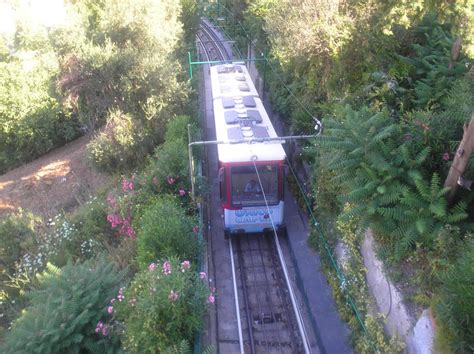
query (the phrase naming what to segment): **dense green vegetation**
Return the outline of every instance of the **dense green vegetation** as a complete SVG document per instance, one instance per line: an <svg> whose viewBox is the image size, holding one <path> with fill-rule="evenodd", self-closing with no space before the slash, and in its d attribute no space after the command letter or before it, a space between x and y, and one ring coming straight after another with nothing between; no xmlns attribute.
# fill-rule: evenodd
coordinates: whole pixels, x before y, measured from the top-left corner
<svg viewBox="0 0 474 354"><path fill-rule="evenodd" d="M0 173L32 159L85 133L92 134L87 154L95 167L117 174L115 185L80 207L74 214L61 215L47 221L22 210L0 220L1 285L0 296L2 351L64 352L65 348L79 351L188 352L206 304L214 302L214 289L208 289L206 274L196 272L201 242L189 190L186 143L187 123L193 123L192 92L183 64L198 21L196 2L188 0L151 1L80 0L68 4L69 17L64 26L47 29L21 19L10 44L0 37ZM409 299L432 308L439 326L437 346L440 352L472 352L474 347L473 322L473 192L460 188L453 201L447 201L444 183L466 124L474 110L472 11L467 1L346 1L330 2L317 0L243 1L220 0L207 7L208 14L226 17L227 30L244 50L252 40L257 53L269 60L259 63L274 107L282 114L290 131L312 133L314 116L324 121L324 137L306 147L304 156L314 167L315 212L332 246L341 239L351 252L342 269L347 273L343 283L334 272L329 277L345 318L354 330L354 347L360 352L401 350L396 342L385 339L380 319L371 316L359 247L367 226L375 231L380 256L390 268L393 277L409 279ZM360 324L347 305L348 293L362 315ZM323 250L325 245L315 229L311 242ZM468 180L474 179L472 157L463 175Z"/></svg>
<svg viewBox="0 0 474 354"><path fill-rule="evenodd" d="M100 168L109 171L116 171L134 168L142 155L151 152L156 144L163 142L164 126L177 112L189 113L187 104L190 90L180 63L186 45L192 36L196 21L195 4L185 1L170 1L164 2L143 0L139 1L104 1L97 4L93 1L78 1L68 6L69 16L66 24L49 29L31 24L25 19L19 18L13 44L8 49L2 41L2 47L0 83L0 173L32 159L85 133L96 134L88 148L91 161ZM185 26L180 22L181 18L189 22ZM193 29L185 31L183 27Z"/></svg>
<svg viewBox="0 0 474 354"><path fill-rule="evenodd" d="M66 27L33 32L24 21L18 25L14 46L17 52L28 51L36 63L43 55L56 65L36 66L38 75L20 70L22 63L7 52L1 55L8 79L24 91L2 90L2 119L17 126L7 126L12 151L2 150L16 159L1 166L4 170L38 155L30 155L33 148L40 154L78 135L80 126L94 135L87 149L89 157L96 167L115 173L111 185L69 214L61 214L46 221L22 209L0 220L1 259L0 310L0 351L49 353L74 352L155 352L178 353L190 352L209 303L214 303L214 289L210 288L208 276L198 268L203 239L189 192L188 156L186 144L188 124L197 125L188 115L192 89L178 60L191 39L198 19L194 2L174 0L166 1L73 1L70 8L72 14ZM21 133L28 129L41 135ZM39 124L45 124L45 130L38 131ZM193 28L187 33L182 27Z"/></svg>
<svg viewBox="0 0 474 354"><path fill-rule="evenodd" d="M334 244L338 238L346 243L353 254L357 254L364 230L370 226L380 246L379 254L395 275L409 279L408 296L423 305L432 305L440 325L438 345L441 351L471 352L474 346L474 338L468 324L473 318L472 282L473 270L470 252L460 251L471 247L474 224L472 209L474 195L470 190L459 189L453 200L448 200L444 183L463 133L463 125L469 122L474 109L472 10L466 1L416 1L410 2L388 1L262 1L249 2L222 1L206 8L210 15L226 17L226 30L236 38L243 50L250 41L254 41L256 55L266 55L268 61L259 67L265 71L266 83L274 108L282 114L289 130L310 134L314 125L312 116L322 119L325 128L323 136L315 145L308 145L304 156L314 165L316 214L323 222L323 228ZM368 322L366 297L355 286L343 290L357 301L366 326L372 334L371 345L356 338L355 346L363 352L372 350L374 342L383 351L391 351ZM474 165L470 163L462 175L471 181L474 176ZM353 269L364 270L357 255L352 258ZM357 285L359 274L352 273L348 275ZM324 249L316 235L312 242ZM451 280L454 273L462 286ZM346 317L353 326L358 331L356 322ZM342 291L340 283L335 293ZM341 296L343 304L348 298Z"/></svg>

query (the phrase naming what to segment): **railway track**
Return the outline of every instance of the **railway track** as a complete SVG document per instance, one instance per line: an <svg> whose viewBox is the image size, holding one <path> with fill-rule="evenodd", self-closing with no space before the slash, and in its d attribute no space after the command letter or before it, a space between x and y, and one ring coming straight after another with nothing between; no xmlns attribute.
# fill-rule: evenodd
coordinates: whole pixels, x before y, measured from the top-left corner
<svg viewBox="0 0 474 354"><path fill-rule="evenodd" d="M215 31L211 25L204 18L200 22L200 27L197 33L197 40L198 44L202 51L207 61L228 61L232 60L232 53L229 52L230 50L224 46L224 42Z"/></svg>
<svg viewBox="0 0 474 354"><path fill-rule="evenodd" d="M277 236L272 233L256 235L241 235L229 238L229 249L232 266L232 273L239 342L239 352L244 353L311 353L311 347L297 301L293 291ZM206 20L202 20L197 35L197 42L201 59L211 62L230 62L233 58L231 51L222 38Z"/></svg>
<svg viewBox="0 0 474 354"><path fill-rule="evenodd" d="M268 233L261 235L240 235L231 239L236 274L237 294L242 300L240 307L241 324L243 336L244 351L250 353L303 353L308 351L305 347L305 334L300 332L297 318L298 314L294 311L290 294L284 275L282 264L283 260L278 256L277 245L278 240L274 238L272 234Z"/></svg>

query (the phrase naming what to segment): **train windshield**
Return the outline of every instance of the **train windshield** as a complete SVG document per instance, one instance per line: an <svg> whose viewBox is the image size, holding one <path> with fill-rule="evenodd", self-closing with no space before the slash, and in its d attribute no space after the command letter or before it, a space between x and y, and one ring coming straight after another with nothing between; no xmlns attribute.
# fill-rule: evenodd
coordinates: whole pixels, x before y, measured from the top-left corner
<svg viewBox="0 0 474 354"><path fill-rule="evenodd" d="M265 205L265 197L267 200L268 204L276 204L279 202L278 197L278 164L266 164L264 165L257 165L258 175L254 166L237 166L231 167L231 203L235 206L250 206Z"/></svg>

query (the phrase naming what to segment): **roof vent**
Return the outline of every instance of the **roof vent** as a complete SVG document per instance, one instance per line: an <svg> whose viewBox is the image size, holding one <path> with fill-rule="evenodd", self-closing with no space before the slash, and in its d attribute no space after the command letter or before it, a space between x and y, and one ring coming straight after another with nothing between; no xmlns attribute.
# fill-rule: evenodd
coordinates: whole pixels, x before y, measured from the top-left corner
<svg viewBox="0 0 474 354"><path fill-rule="evenodd" d="M243 104L247 107L256 107L256 104L254 98L250 96L244 96L243 99Z"/></svg>
<svg viewBox="0 0 474 354"><path fill-rule="evenodd" d="M233 108L235 105L235 103L233 99L231 98L223 98L222 100L222 104L224 109Z"/></svg>
<svg viewBox="0 0 474 354"><path fill-rule="evenodd" d="M242 91L249 92L250 90L250 88L248 84L246 83L240 83L238 86L239 90Z"/></svg>

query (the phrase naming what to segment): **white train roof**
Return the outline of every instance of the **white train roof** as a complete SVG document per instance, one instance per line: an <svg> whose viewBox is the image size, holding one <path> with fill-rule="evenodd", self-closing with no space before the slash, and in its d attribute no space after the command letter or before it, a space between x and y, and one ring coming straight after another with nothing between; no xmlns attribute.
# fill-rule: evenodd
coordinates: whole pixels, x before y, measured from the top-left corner
<svg viewBox="0 0 474 354"><path fill-rule="evenodd" d="M217 140L229 141L242 140L254 141L259 138L276 138L277 135L256 90L245 65L239 64L227 64L210 67L216 136ZM256 159L257 164L260 161L278 161L285 160L286 154L280 142L255 142L253 143L225 144L218 144L218 152L219 160L224 163L235 162L247 162Z"/></svg>

